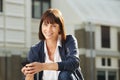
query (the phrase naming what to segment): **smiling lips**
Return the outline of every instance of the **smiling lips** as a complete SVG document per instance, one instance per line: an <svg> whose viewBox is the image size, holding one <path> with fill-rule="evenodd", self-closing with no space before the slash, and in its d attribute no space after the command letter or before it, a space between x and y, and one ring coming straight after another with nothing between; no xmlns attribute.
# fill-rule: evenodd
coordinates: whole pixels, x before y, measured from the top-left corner
<svg viewBox="0 0 120 80"><path fill-rule="evenodd" d="M46 37L51 37L53 34L54 33L45 33Z"/></svg>

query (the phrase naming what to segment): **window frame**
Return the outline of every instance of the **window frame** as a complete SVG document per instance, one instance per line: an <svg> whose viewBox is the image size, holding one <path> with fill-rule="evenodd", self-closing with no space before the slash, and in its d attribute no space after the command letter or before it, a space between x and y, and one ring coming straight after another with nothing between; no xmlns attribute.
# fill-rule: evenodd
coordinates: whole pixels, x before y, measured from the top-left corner
<svg viewBox="0 0 120 80"><path fill-rule="evenodd" d="M111 76L110 72L112 72L116 74L115 76L115 80L118 80L118 72L119 71L115 70L110 69L112 70L106 70L98 69L97 72L96 76L97 80L98 80L98 76L101 76L97 74L100 72L104 72L105 74L105 80L109 80L110 74Z"/></svg>
<svg viewBox="0 0 120 80"><path fill-rule="evenodd" d="M103 70L98 70L97 73L96 77L97 77L97 80L98 80L98 76L99 77L102 76L102 77L103 78L104 77L105 80L106 80L106 72ZM105 76L103 76L102 75L101 73L105 74L104 75ZM100 75L100 74L101 74L101 75Z"/></svg>
<svg viewBox="0 0 120 80"><path fill-rule="evenodd" d="M3 12L3 0L0 0L0 12Z"/></svg>
<svg viewBox="0 0 120 80"><path fill-rule="evenodd" d="M49 7L47 8L51 8L51 0L38 0L40 5L40 17L35 17L35 13L34 9L35 11L34 6L35 8L34 2L37 0L32 0L32 11L31 9L32 13L32 18L39 19L42 15L44 10L43 9L43 3L46 2L47 2Z"/></svg>
<svg viewBox="0 0 120 80"><path fill-rule="evenodd" d="M101 58L101 62L102 64L100 65L105 66L106 66L106 59L105 58Z"/></svg>
<svg viewBox="0 0 120 80"><path fill-rule="evenodd" d="M104 48L111 48L111 44L110 35L110 26L101 25L101 47Z"/></svg>
<svg viewBox="0 0 120 80"><path fill-rule="evenodd" d="M107 66L111 66L111 58L107 58Z"/></svg>
<svg viewBox="0 0 120 80"><path fill-rule="evenodd" d="M108 66L106 67L111 67L112 66L112 62L110 57L102 57L101 60L101 64L103 67Z"/></svg>

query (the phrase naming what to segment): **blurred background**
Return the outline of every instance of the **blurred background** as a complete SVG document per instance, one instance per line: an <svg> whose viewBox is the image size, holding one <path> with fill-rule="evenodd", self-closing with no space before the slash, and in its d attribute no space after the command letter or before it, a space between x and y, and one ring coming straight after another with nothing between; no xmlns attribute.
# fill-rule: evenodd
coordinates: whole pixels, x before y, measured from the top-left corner
<svg viewBox="0 0 120 80"><path fill-rule="evenodd" d="M80 62L81 70L83 74L85 80L120 80L120 0L0 0L0 80L22 80L23 74L22 76L21 69L21 63L26 57L30 47L38 42L39 42L38 35L39 24L41 16L44 11L49 8L57 8L62 12L65 22L66 33L74 35L77 38L78 42Z"/></svg>

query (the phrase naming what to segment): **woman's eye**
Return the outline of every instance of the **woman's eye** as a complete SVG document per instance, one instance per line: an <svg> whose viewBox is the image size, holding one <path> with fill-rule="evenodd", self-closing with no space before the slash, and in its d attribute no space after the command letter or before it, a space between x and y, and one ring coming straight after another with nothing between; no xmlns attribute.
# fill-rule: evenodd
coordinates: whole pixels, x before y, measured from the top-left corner
<svg viewBox="0 0 120 80"><path fill-rule="evenodd" d="M49 24L45 23L43 24L46 26Z"/></svg>
<svg viewBox="0 0 120 80"><path fill-rule="evenodd" d="M52 27L56 27L56 25L52 25Z"/></svg>
<svg viewBox="0 0 120 80"><path fill-rule="evenodd" d="M44 25L47 25L47 23L44 23Z"/></svg>

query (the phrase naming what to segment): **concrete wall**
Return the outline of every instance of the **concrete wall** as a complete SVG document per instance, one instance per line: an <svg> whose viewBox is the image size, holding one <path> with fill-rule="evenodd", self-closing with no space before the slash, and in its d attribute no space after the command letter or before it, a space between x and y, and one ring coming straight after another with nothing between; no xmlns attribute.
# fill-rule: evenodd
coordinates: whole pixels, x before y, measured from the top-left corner
<svg viewBox="0 0 120 80"><path fill-rule="evenodd" d="M9 57L0 57L0 80L22 80L23 76L20 70L22 66L21 65L22 59L24 59L17 55L13 55Z"/></svg>
<svg viewBox="0 0 120 80"><path fill-rule="evenodd" d="M92 62L91 64L91 59L94 59L92 60L93 62L93 73L92 71L93 75L93 79L96 80L96 71L95 62L95 58L91 58L87 57L84 55L80 55L80 59L81 61L80 62L81 70L83 74L85 80L91 80L92 75L91 72L91 68Z"/></svg>
<svg viewBox="0 0 120 80"><path fill-rule="evenodd" d="M117 48L120 53L120 32L118 32L118 48Z"/></svg>
<svg viewBox="0 0 120 80"><path fill-rule="evenodd" d="M118 61L119 67L118 72L119 80L120 80L120 58Z"/></svg>

